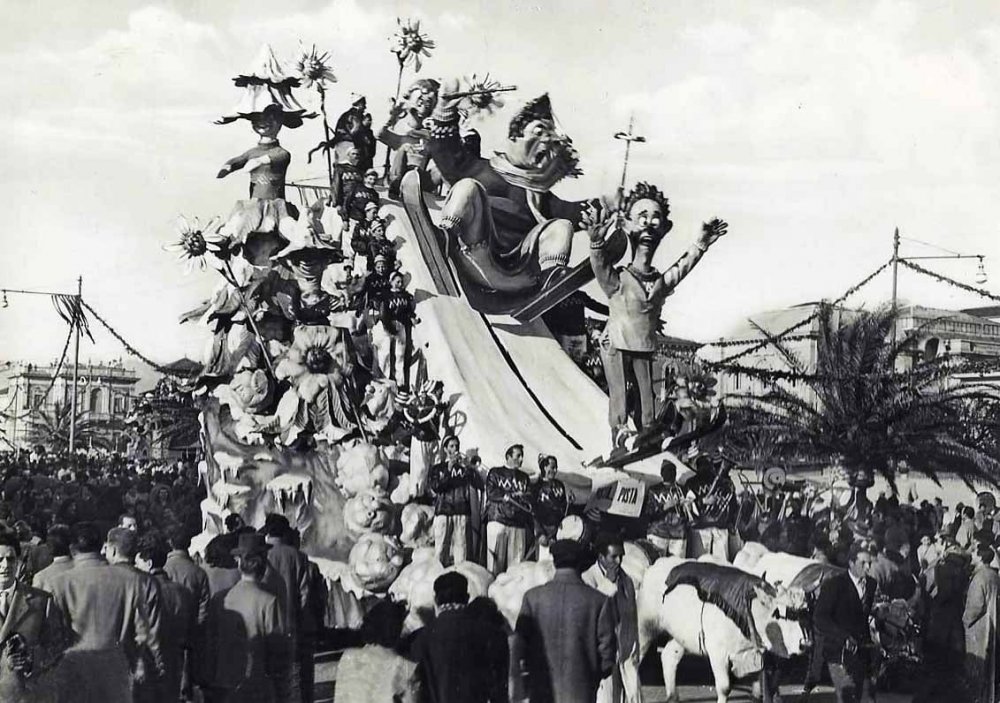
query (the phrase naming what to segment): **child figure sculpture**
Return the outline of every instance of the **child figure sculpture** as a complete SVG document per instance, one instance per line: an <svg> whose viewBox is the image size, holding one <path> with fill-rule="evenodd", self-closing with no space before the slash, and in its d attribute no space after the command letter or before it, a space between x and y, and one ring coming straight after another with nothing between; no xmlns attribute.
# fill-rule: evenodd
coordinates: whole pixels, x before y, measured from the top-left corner
<svg viewBox="0 0 1000 703"><path fill-rule="evenodd" d="M238 170L244 169L250 172L249 200L239 200L222 230L224 234L243 244L245 258L254 265L266 265L271 256L289 243L280 232L284 219L297 220L298 209L285 201L285 175L291 160L290 153L281 146L276 137L282 126L280 106L270 105L261 113L250 118L253 128L260 137L258 144L242 154L227 161L216 175L221 179Z"/></svg>
<svg viewBox="0 0 1000 703"><path fill-rule="evenodd" d="M656 248L671 228L668 200L659 189L646 183L638 183L618 210L604 212L594 203L584 211L583 220L591 239L590 260L598 282L609 299L609 317L601 343L606 377L609 388L609 418L614 446L623 447L632 434L628 427L628 418L633 415L638 433L650 430L655 416L652 363L663 304L679 282L690 272L711 245L726 233L728 225L717 218L704 225L700 237L664 274L650 264ZM630 240L633 253L632 262L625 267L616 267L606 245L615 229L623 229ZM635 384L637 403L629 401L628 386Z"/></svg>
<svg viewBox="0 0 1000 703"><path fill-rule="evenodd" d="M304 118L314 117L315 113L307 113L295 100L291 90L299 85L299 79L286 76L270 47L265 46L257 60L255 71L235 77L233 82L244 91L241 101L231 112L218 120L216 124L227 124L243 119L248 120L261 139L255 147L225 163L216 176L220 179L240 169L249 170L251 178L249 199L239 201L220 232L243 246L243 255L251 264L261 266L268 265L270 256L286 246L289 240L281 234L299 217L297 208L285 201L285 176L292 157L278 142L277 135L283 126L294 128L301 126Z"/></svg>

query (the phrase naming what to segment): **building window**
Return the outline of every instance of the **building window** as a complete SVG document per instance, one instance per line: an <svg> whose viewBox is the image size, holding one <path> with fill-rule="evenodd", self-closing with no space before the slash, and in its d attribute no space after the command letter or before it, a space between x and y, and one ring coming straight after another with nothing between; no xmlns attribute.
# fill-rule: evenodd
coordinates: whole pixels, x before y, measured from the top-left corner
<svg viewBox="0 0 1000 703"><path fill-rule="evenodd" d="M91 390L89 400L89 410L92 412L101 412L101 406L102 394L100 388Z"/></svg>
<svg viewBox="0 0 1000 703"><path fill-rule="evenodd" d="M120 395L115 395L113 403L113 409L116 414L124 413L126 410L126 400L124 396Z"/></svg>

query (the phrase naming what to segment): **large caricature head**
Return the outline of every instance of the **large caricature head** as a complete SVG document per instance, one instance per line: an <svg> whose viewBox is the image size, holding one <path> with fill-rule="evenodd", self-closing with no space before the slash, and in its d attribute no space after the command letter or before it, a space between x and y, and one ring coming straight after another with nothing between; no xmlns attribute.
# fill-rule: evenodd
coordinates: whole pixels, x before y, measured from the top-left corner
<svg viewBox="0 0 1000 703"><path fill-rule="evenodd" d="M407 110L414 118L420 122L429 117L437 104L440 85L438 81L431 79L418 79L407 90L403 96L403 102Z"/></svg>
<svg viewBox="0 0 1000 703"><path fill-rule="evenodd" d="M268 139L274 139L281 129L283 120L282 109L280 106L273 104L266 107L262 113L255 114L251 117L251 121L253 129L261 138Z"/></svg>
<svg viewBox="0 0 1000 703"><path fill-rule="evenodd" d="M556 124L548 95L544 94L526 104L510 122L508 136L509 142L505 155L511 164L528 173L540 185L550 187L566 176L575 177L581 173L578 168L579 158L570 138L559 130Z"/></svg>
<svg viewBox="0 0 1000 703"><path fill-rule="evenodd" d="M673 224L669 218L669 206L668 199L657 187L641 181L632 190L625 199L622 209L625 215L624 228L634 251L641 245L652 250L656 248L662 239L671 229Z"/></svg>

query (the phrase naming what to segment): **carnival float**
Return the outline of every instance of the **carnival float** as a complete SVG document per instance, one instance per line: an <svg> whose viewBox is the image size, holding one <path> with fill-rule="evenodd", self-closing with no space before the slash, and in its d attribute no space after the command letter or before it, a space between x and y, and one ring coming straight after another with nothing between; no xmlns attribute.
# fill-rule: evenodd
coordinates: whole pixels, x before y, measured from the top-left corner
<svg viewBox="0 0 1000 703"><path fill-rule="evenodd" d="M182 324L203 324L209 333L200 377L189 382L200 408L204 530L196 545L222 533L226 516L238 513L248 525L260 526L269 512L286 515L331 586L330 626L357 626L366 598L391 596L408 601L414 618L430 605L429 582L446 568L434 557L426 476L446 435L458 436L467 461L484 474L512 443L524 444L525 456L554 455L574 504L628 515L638 507L621 505L621 489L638 488L659 480L657 468L666 456L684 470L713 444L709 439L725 423L725 411L714 397L714 379L692 363L656 396L641 380L649 371L648 337L657 326L663 299L725 230L725 222L709 222L689 252L665 276L651 267L652 252L672 227L666 197L645 183L617 200L566 202L552 192L553 186L580 173L580 157L556 120L546 94L525 102L509 124L508 138L491 158L482 157L472 120L488 116L512 87L474 76L460 81L420 80L399 92L385 127L376 133L392 155L375 214L393 251L388 265L414 295L414 323L405 339L405 373L394 373L381 362L369 332L379 317L364 301L368 291L353 242L361 225L334 197L339 188L362 181L363 150L341 141L326 119L325 84L334 80L323 53L307 52L293 74L266 46L251 70L233 78L239 101L217 124L252 128L257 144L221 165L217 178L249 177L249 192L224 217L180 218L174 249L189 267L212 271L219 278L210 298L182 317ZM596 278L618 313L603 350L616 362L610 397L565 353L547 329L541 315ZM318 89L329 184L291 184L287 179L292 156L279 142L281 130L300 128L319 115L299 104L305 86ZM500 598L546 577L538 565L517 568L494 583ZM449 567L466 573L473 593L486 593L494 577L472 561ZM413 53L426 50L406 25L399 41L400 74ZM630 298L639 290L655 302L638 315ZM616 266L631 248L630 264Z"/></svg>

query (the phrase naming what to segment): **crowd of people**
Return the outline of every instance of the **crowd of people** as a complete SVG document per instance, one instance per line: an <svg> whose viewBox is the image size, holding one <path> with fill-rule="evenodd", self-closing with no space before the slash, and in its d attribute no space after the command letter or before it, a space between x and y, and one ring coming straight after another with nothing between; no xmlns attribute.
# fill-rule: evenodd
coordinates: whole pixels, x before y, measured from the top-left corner
<svg viewBox="0 0 1000 703"><path fill-rule="evenodd" d="M437 617L415 633L402 634L406 605L382 602L368 612L361 633L364 646L347 651L337 673L337 701L383 700L390 689L400 700L501 701L520 689L532 700L639 701L636 587L621 566L627 540L643 547L651 560L667 555L731 561L745 542L843 569L823 583L813 608L814 647L805 687L815 687L825 669L844 701L861 691L873 674L878 648L869 625L876 611L896 624L913 657L918 702L948 695L971 701L995 700L997 600L1000 596L1000 513L991 494L951 511L940 498L920 502L881 495L869 509L856 506L849 519L817 494L787 486L769 494L738 493L723 463L703 457L694 462L695 474L679 481L674 463L663 462L660 482L646 487L638 517L614 515L593 498L582 505L559 477L556 457L539 456L537 473L526 471L523 446L509 446L502 464L486 470L452 435L441 441L442 460L429 469L423 501L432 504L434 552L444 567L476 561L496 577L522 561L551 559L557 577L527 593L514 628L487 598L470 598L470 584L460 572L448 572L434 583ZM0 510L0 623L19 607L41 609L5 635L3 646L16 677L0 672L0 689L20 681L17 700L34 701L44 685L73 687L75 701L311 701L314 688L313 658L323 633L328 587L315 564L299 549L297 532L283 515L271 514L257 531L230 514L224 533L209 541L202 560L188 554L192 536L201 531L198 476L191 464L137 464L119 456L80 457L74 462L38 451L0 457L3 482ZM760 507L748 521L743 513L751 500Z"/></svg>

